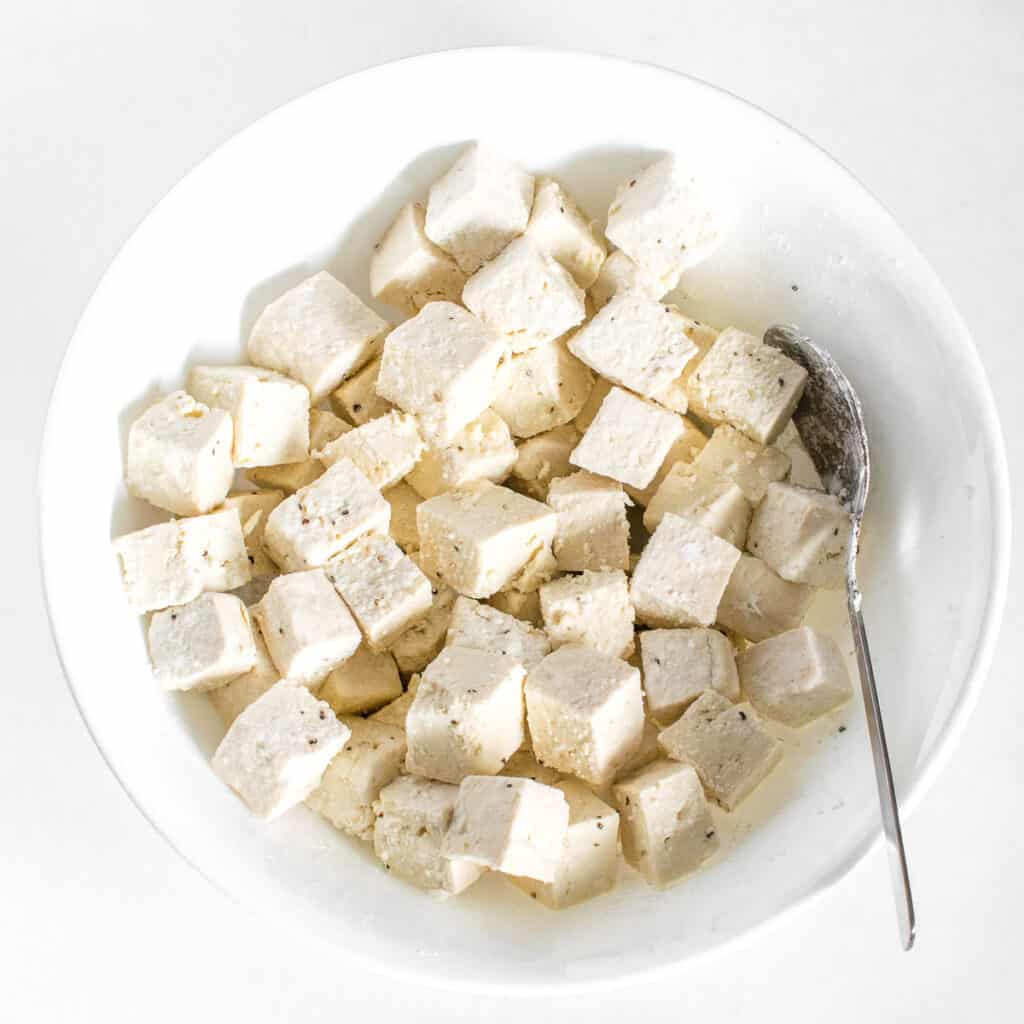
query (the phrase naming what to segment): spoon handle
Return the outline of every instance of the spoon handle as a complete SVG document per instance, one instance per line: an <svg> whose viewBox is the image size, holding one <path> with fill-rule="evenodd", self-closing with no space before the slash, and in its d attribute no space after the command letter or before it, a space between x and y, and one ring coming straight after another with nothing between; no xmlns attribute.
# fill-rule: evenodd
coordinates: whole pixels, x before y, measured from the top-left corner
<svg viewBox="0 0 1024 1024"><path fill-rule="evenodd" d="M861 609L861 594L855 582L851 580L848 590L848 608L857 660L877 783L883 830L886 842L901 940L904 950L910 950L915 940L916 923L912 895L892 773L867 637Z"/></svg>

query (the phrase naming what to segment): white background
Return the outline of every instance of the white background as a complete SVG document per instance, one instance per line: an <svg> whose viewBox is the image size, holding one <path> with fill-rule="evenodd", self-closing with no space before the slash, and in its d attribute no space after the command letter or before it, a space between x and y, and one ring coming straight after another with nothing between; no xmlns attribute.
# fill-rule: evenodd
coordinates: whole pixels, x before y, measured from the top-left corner
<svg viewBox="0 0 1024 1024"><path fill-rule="evenodd" d="M0 1018L12 1021L175 1021L223 1016L232 1021L351 1020L370 1012L380 1021L616 1020L645 1013L653 1020L943 1021L1018 1019L1024 844L1021 682L1014 641L1024 628L1023 588L1013 580L1003 638L978 710L953 758L905 829L919 908L920 944L910 956L898 952L885 860L878 850L835 888L782 925L662 981L597 996L498 1001L418 988L363 974L295 944L219 894L167 847L126 799L91 743L60 675L42 608L35 548L35 468L48 395L67 341L104 268L144 214L188 169L226 138L284 101L353 70L413 53L469 45L533 43L615 53L675 67L761 105L822 144L881 198L933 262L973 331L1000 405L1013 470L1024 466L1024 357L1019 315L1024 248L1024 5L1015 0L794 2L464 0L252 3L241 0L96 0L92 3L18 0L5 4L0 25L0 466L4 466L0 526L4 540L0 616ZM574 82L571 98L554 97L544 116L570 116L586 85ZM68 529L74 530L75 494L67 494ZM431 117L409 96L409 118Z"/></svg>

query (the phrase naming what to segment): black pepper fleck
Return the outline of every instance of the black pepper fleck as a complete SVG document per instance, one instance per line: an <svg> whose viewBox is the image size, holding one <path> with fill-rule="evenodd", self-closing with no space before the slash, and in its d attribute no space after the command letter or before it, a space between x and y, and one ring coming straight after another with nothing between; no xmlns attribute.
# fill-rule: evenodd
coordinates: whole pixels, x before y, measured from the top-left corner
<svg viewBox="0 0 1024 1024"><path fill-rule="evenodd" d="M746 713L741 710L738 712L740 719L746 721L747 717Z"/></svg>

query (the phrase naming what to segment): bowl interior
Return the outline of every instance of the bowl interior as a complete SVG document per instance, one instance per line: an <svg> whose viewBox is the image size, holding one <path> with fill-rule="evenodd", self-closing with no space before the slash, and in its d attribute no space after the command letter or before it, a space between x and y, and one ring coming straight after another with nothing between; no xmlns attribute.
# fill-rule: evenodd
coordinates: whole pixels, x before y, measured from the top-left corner
<svg viewBox="0 0 1024 1024"><path fill-rule="evenodd" d="M599 220L617 184L662 151L672 151L721 184L733 209L729 236L713 259L686 275L676 299L698 319L759 332L774 321L794 321L834 353L862 395L871 435L874 476L863 558L866 611L897 780L904 796L921 781L970 699L991 637L1006 523L998 437L985 384L966 331L924 260L873 199L820 151L766 115L711 88L667 72L603 58L521 50L448 53L392 64L339 81L268 116L213 154L164 199L121 251L83 317L53 396L41 477L44 571L55 634L75 696L104 754L140 808L180 851L217 884L310 937L365 963L454 985L592 983L654 969L709 949L779 914L847 871L877 833L877 810L859 701L789 739L785 764L736 816L719 815L727 850L691 880L664 893L628 882L607 898L555 915L491 878L458 900L442 902L388 878L368 853L300 808L269 827L253 821L207 766L221 730L204 698L161 694L150 678L141 622L125 607L109 538L164 518L126 496L120 476L126 426L158 393L181 384L187 364L239 359L251 321L267 302L316 269L328 268L366 299L369 250L401 204L424 193L466 140L483 136L533 170L555 173ZM567 108L565 83L586 83L587 104ZM842 606L830 598L814 609L822 622L838 622Z"/></svg>

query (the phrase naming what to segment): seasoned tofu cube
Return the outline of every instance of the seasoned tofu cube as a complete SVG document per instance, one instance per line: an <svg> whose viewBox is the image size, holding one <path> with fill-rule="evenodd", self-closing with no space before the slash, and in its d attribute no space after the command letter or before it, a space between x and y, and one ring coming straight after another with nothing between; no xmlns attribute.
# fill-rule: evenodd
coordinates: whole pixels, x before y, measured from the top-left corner
<svg viewBox="0 0 1024 1024"><path fill-rule="evenodd" d="M733 705L728 698L714 691L705 691L675 723L660 733L658 742L669 758L687 763L695 768L707 792L728 811L734 810L772 770L781 758L783 745L763 728L749 704Z"/></svg>
<svg viewBox="0 0 1024 1024"><path fill-rule="evenodd" d="M554 880L561 860L569 819L568 804L561 790L523 778L471 775L461 782L452 822L445 838L443 849L450 857L457 858L508 874L550 882Z"/></svg>
<svg viewBox="0 0 1024 1024"><path fill-rule="evenodd" d="M575 466L638 488L645 488L654 477L672 446L683 433L681 417L631 393L616 387L611 389L577 447L569 458Z"/></svg>
<svg viewBox="0 0 1024 1024"><path fill-rule="evenodd" d="M406 768L409 773L454 783L472 775L496 774L523 742L523 665L515 658L463 647L447 647L425 669L406 721L408 748Z"/></svg>
<svg viewBox="0 0 1024 1024"><path fill-rule="evenodd" d="M534 180L531 175L486 145L475 143L462 153L450 169L432 185L429 191L424 233L438 246L453 257L464 272L471 274L503 250L511 240L526 230L533 202Z"/></svg>
<svg viewBox="0 0 1024 1024"><path fill-rule="evenodd" d="M733 701L738 701L740 696L739 679L733 647L728 638L716 630L698 627L687 629L654 629L643 632L639 635L643 669L643 682L649 714L657 722L666 726L677 720L686 708L705 691L714 690Z"/></svg>
<svg viewBox="0 0 1024 1024"><path fill-rule="evenodd" d="M771 445L763 446L751 440L734 428L727 425L721 425L715 429L712 435L695 460L695 465L713 474L730 479L741 489L746 499L754 506L763 499L769 484L784 479L791 468L789 457L777 447Z"/></svg>
<svg viewBox="0 0 1024 1024"><path fill-rule="evenodd" d="M692 767L659 759L613 787L614 795L621 817L621 833L624 858L653 886L666 886L698 868L718 847L716 831L699 777Z"/></svg>
<svg viewBox="0 0 1024 1024"><path fill-rule="evenodd" d="M738 485L728 478L711 472L699 464L680 461L668 473L648 504L643 517L644 526L650 531L655 531L668 513L689 518L699 523L733 546L741 548L745 542L753 510Z"/></svg>
<svg viewBox="0 0 1024 1024"><path fill-rule="evenodd" d="M669 290L654 276L641 268L621 250L616 249L610 253L602 265L600 271L589 292L595 309L600 310L614 297L621 294L635 293L658 301Z"/></svg>
<svg viewBox="0 0 1024 1024"><path fill-rule="evenodd" d="M454 260L429 239L425 231L425 208L421 203L411 202L404 206L379 242L375 245L370 264L370 288L374 297L399 309L408 316L413 315L429 302L441 300L455 302L459 301L466 278Z"/></svg>
<svg viewBox="0 0 1024 1024"><path fill-rule="evenodd" d="M579 644L618 658L627 658L634 650L634 612L630 602L628 578L623 570L593 572L587 571L580 575L566 576L543 585L540 589L541 608L545 627L553 647L560 647L566 644Z"/></svg>
<svg viewBox="0 0 1024 1024"><path fill-rule="evenodd" d="M129 493L167 511L180 515L193 515L208 512L222 502L231 487L234 471L232 460L232 419L224 410L210 407L196 401L184 391L176 391L147 409L129 428L124 480Z"/></svg>
<svg viewBox="0 0 1024 1024"><path fill-rule="evenodd" d="M840 589L845 586L846 570L852 527L850 515L835 496L781 483L772 483L764 499L754 512L747 538L747 548L784 579L823 588Z"/></svg>
<svg viewBox="0 0 1024 1024"><path fill-rule="evenodd" d="M581 645L565 645L554 651L528 674L525 689L528 724L535 754L540 762L599 786L609 782L640 745L644 726L640 671L622 660Z"/></svg>
<svg viewBox="0 0 1024 1024"><path fill-rule="evenodd" d="M404 481L382 492L391 509L390 524L390 536L407 552L418 550L419 540L416 517L416 510L423 499Z"/></svg>
<svg viewBox="0 0 1024 1024"><path fill-rule="evenodd" d="M505 421L516 437L531 437L567 423L575 417L585 402L593 384L593 376L587 368L569 352L564 339L544 344L508 359L498 368L495 381L494 409Z"/></svg>
<svg viewBox="0 0 1024 1024"><path fill-rule="evenodd" d="M646 546L632 576L631 595L638 621L652 627L709 626L715 621L719 604L729 578L740 557L740 551L694 520L667 513Z"/></svg>
<svg viewBox="0 0 1024 1024"><path fill-rule="evenodd" d="M489 600L489 604L500 611L507 613L523 621L538 626L542 626L542 616L540 608L539 590L528 593L513 590L496 593Z"/></svg>
<svg viewBox="0 0 1024 1024"><path fill-rule="evenodd" d="M372 712L401 697L403 690L398 668L392 655L386 652L376 653L363 643L352 656L332 670L318 692L320 699L326 701L338 715L351 715Z"/></svg>
<svg viewBox="0 0 1024 1024"><path fill-rule="evenodd" d="M528 749L521 749L510 757L505 767L499 774L503 776L526 778L547 785L553 785L565 779L558 771L541 764L536 759L533 753Z"/></svg>
<svg viewBox="0 0 1024 1024"><path fill-rule="evenodd" d="M688 378L687 391L693 412L712 423L727 422L760 444L769 444L781 433L802 396L808 371L776 349L763 343L753 336L730 327L722 332Z"/></svg>
<svg viewBox="0 0 1024 1024"><path fill-rule="evenodd" d="M267 554L263 546L263 536L267 519L272 511L284 498L283 491L259 491L257 492L239 492L230 495L225 499L222 508L237 510L240 519L252 577L258 577L277 574L278 570L276 565Z"/></svg>
<svg viewBox="0 0 1024 1024"><path fill-rule="evenodd" d="M579 441L580 435L572 424L566 424L526 439L518 446L516 461L511 471L512 476L518 487L531 497L543 502L547 497L550 483L556 478L568 475L573 469L569 462L569 457Z"/></svg>
<svg viewBox="0 0 1024 1024"><path fill-rule="evenodd" d="M390 538L379 535L369 535L361 538L329 562L325 568L327 576L354 615L371 650L384 651L406 630L429 612L432 602L432 589L430 580L419 568Z"/></svg>
<svg viewBox="0 0 1024 1024"><path fill-rule="evenodd" d="M320 454L321 459L328 468L343 460L349 460L376 489L383 490L398 483L409 474L419 459L425 447L414 417L408 414L392 411L345 434L329 444Z"/></svg>
<svg viewBox="0 0 1024 1024"><path fill-rule="evenodd" d="M269 515L264 533L264 546L273 559L286 573L321 566L366 533L388 533L391 508L378 491L349 459L340 459L316 480L281 502Z"/></svg>
<svg viewBox="0 0 1024 1024"><path fill-rule="evenodd" d="M443 851L444 838L451 824L459 791L457 786L413 776L402 776L383 788L374 806L376 818L373 833L374 852L388 871L424 889L452 895L460 893L479 878L485 868L466 860L449 858Z"/></svg>
<svg viewBox="0 0 1024 1024"><path fill-rule="evenodd" d="M408 712L414 700L419 687L420 675L414 674L410 678L408 687L402 695L369 716L371 720L398 727L404 731Z"/></svg>
<svg viewBox="0 0 1024 1024"><path fill-rule="evenodd" d="M466 647L515 658L528 672L550 652L550 642L544 632L508 614L469 598L459 596L455 601L446 640L446 646Z"/></svg>
<svg viewBox="0 0 1024 1024"><path fill-rule="evenodd" d="M272 659L280 674L289 681L313 687L323 682L332 670L354 654L361 641L359 628L321 568L279 576L273 580L264 598L251 611L260 627Z"/></svg>
<svg viewBox="0 0 1024 1024"><path fill-rule="evenodd" d="M264 467L256 467L246 470L243 475L257 487L280 490L289 495L312 483L322 475L325 469L317 453L342 434L352 429L351 425L340 419L332 413L314 408L309 411L310 458L300 462Z"/></svg>
<svg viewBox="0 0 1024 1024"><path fill-rule="evenodd" d="M558 517L547 506L502 487L482 481L462 490L448 492L423 502L417 509L420 555L425 570L468 597L486 598L508 585L538 552L549 547L554 537Z"/></svg>
<svg viewBox="0 0 1024 1024"><path fill-rule="evenodd" d="M324 399L345 379L378 355L390 325L365 304L348 288L329 273L321 271L295 286L265 308L254 324L248 343L249 360L255 365L280 372L304 384L314 402Z"/></svg>
<svg viewBox="0 0 1024 1024"><path fill-rule="evenodd" d="M408 629L393 643L391 651L401 672L407 675L421 670L434 659L443 647L450 622L454 603L458 595L454 590L440 582L428 571L418 553L413 559L426 573L432 584L432 604L426 615Z"/></svg>
<svg viewBox="0 0 1024 1024"><path fill-rule="evenodd" d="M616 569L625 570L629 565L629 525L625 514L629 500L617 482L581 471L552 481L548 490L547 503L559 515L553 550L559 569L568 572L588 570Z"/></svg>
<svg viewBox="0 0 1024 1024"><path fill-rule="evenodd" d="M406 744L404 731L396 727L354 716L344 716L341 721L351 732L341 750L329 764L318 785L305 799L306 805L321 815L335 827L365 841L372 841L375 821L374 804L384 787L395 781L401 772L404 761Z"/></svg>
<svg viewBox="0 0 1024 1024"><path fill-rule="evenodd" d="M560 183L551 177L539 177L536 182L533 206L525 236L543 251L555 258L572 276L580 289L588 289L595 281L606 256L606 248L591 219L582 211Z"/></svg>
<svg viewBox="0 0 1024 1024"><path fill-rule="evenodd" d="M661 485L673 468L680 463L692 463L707 442L707 438L700 429L687 416L680 416L683 432L670 448L655 475L648 485L641 489L629 486L625 487L626 492L635 503L645 507L649 506Z"/></svg>
<svg viewBox="0 0 1024 1024"><path fill-rule="evenodd" d="M786 480L791 484L813 490L824 491L824 485L820 475L793 421L791 419L775 441L775 445L790 458L790 467Z"/></svg>
<svg viewBox="0 0 1024 1024"><path fill-rule="evenodd" d="M800 627L754 644L739 655L737 662L744 693L754 707L766 716L792 726L802 726L849 700L853 692L846 666L834 639L809 627Z"/></svg>
<svg viewBox="0 0 1024 1024"><path fill-rule="evenodd" d="M272 820L304 800L317 786L327 766L344 745L351 731L338 720L327 704L316 699L307 688L286 680L275 685L241 712L230 727L213 755L212 766L219 778L238 793L253 813L265 820Z"/></svg>
<svg viewBox="0 0 1024 1024"><path fill-rule="evenodd" d="M426 449L407 479L411 487L424 498L430 498L446 491L462 487L479 480L487 480L497 483L503 482L515 464L517 453L508 425L493 411L487 410L457 434L449 444L443 447Z"/></svg>
<svg viewBox="0 0 1024 1024"><path fill-rule="evenodd" d="M812 587L783 580L760 559L743 553L729 580L719 606L717 620L723 626L750 641L757 642L799 626L814 594Z"/></svg>
<svg viewBox="0 0 1024 1024"><path fill-rule="evenodd" d="M346 380L331 393L330 400L332 406L339 416L343 416L353 424L360 426L386 414L393 409L392 404L378 395L376 391L376 385L380 370L381 361L378 356Z"/></svg>
<svg viewBox="0 0 1024 1024"><path fill-rule="evenodd" d="M219 593L206 593L187 603L155 613L150 620L147 637L150 657L156 681L166 690L209 690L229 682L254 668L256 656L249 616L244 604L235 596Z"/></svg>
<svg viewBox="0 0 1024 1024"><path fill-rule="evenodd" d="M208 696L211 703L226 727L231 725L241 712L281 680L281 676L274 665L259 628L252 628L252 636L255 656L252 668L244 674L221 686L209 691Z"/></svg>

